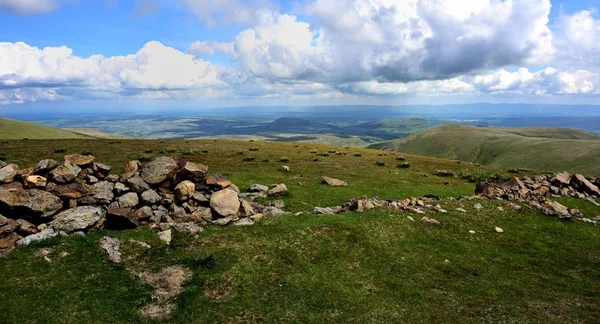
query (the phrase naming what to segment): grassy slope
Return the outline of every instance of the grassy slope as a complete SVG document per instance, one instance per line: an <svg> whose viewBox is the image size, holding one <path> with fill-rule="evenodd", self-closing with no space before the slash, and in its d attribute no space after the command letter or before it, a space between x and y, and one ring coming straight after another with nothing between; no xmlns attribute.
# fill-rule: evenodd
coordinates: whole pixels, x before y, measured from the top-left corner
<svg viewBox="0 0 600 324"><path fill-rule="evenodd" d="M599 228L580 223L565 222L530 212L497 211L502 202L484 201L485 210L476 212L473 203L442 199L441 204L451 212L434 216L443 225L433 226L407 220L407 215L387 210L379 210L335 216L291 216L265 220L250 228L209 228L196 239L179 233L171 247L162 246L151 229L123 232L101 232L85 238L62 238L15 251L0 261L0 310L6 322L143 322L136 314L136 308L149 302L151 289L129 273L131 269L155 269L181 263L193 271L193 278L177 301L178 309L172 322L461 322L595 322L600 309L600 236ZM472 193L474 185L453 178L451 187L442 184L449 179L422 176L437 169L473 169L474 165L406 155L412 168L396 169L393 155L379 156L379 151L356 149L363 157L330 155L315 163L308 151L316 147L321 153L331 147L288 143L207 141L144 141L67 140L63 141L30 141L27 148L19 140L0 144L0 152L25 167L46 156L61 157L53 151L65 147L68 153L92 151L99 160L120 168L127 161L150 149L155 156L162 150L176 149L190 160L207 163L211 173L224 173L242 188L252 183L287 183L292 193L284 198L290 211L308 210L315 206L334 205L363 194L397 198L433 193L446 197ZM125 264L113 265L105 262L97 242L104 235L121 237ZM347 180L351 185L346 188L333 188L319 184L319 176L325 174ZM580 209L588 216L600 215L600 209L584 201L565 199L563 203ZM144 240L155 247L144 253L126 241L129 237ZM34 254L42 246L54 248L50 264ZM280 156L290 157L291 173L277 172ZM275 161L254 165L241 161L247 156ZM453 211L459 205L469 210L464 214ZM493 226L501 226L506 233L496 234ZM388 163L384 168L375 166L377 159ZM259 152L248 152L249 147L259 147ZM64 250L70 254L62 259L59 255ZM481 170L495 171L489 166Z"/></svg>
<svg viewBox="0 0 600 324"><path fill-rule="evenodd" d="M130 138L130 137L123 135L106 133L95 129L89 128L68 128L64 129L67 130L84 137L87 137L99 139L126 139Z"/></svg>
<svg viewBox="0 0 600 324"><path fill-rule="evenodd" d="M469 126L447 125L415 134L403 139L377 144L372 147L459 160L510 168L527 168L540 170L557 171L565 170L597 175L600 171L600 137L588 133L567 129L541 128L482 128Z"/></svg>
<svg viewBox="0 0 600 324"><path fill-rule="evenodd" d="M0 118L0 139L22 139L26 138L31 139L69 139L82 138L85 137L68 130L64 130L47 126L44 126L26 122L3 118Z"/></svg>

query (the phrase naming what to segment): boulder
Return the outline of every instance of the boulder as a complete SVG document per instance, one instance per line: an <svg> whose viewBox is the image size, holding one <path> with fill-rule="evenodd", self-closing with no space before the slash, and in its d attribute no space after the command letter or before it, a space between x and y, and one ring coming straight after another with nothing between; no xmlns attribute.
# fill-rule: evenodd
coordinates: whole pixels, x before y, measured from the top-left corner
<svg viewBox="0 0 600 324"><path fill-rule="evenodd" d="M221 216L226 217L232 215L237 215L240 207L240 202L237 194L234 190L224 189L223 190L216 192L211 195L210 202L210 206L215 213Z"/></svg>
<svg viewBox="0 0 600 324"><path fill-rule="evenodd" d="M93 197L101 204L108 204L113 201L114 197L114 193L113 192L114 188L113 184L107 181L101 181L93 185L94 193Z"/></svg>
<svg viewBox="0 0 600 324"><path fill-rule="evenodd" d="M41 230L39 233L27 236L24 238L17 241L17 245L20 246L26 246L34 242L36 242L44 240L58 236L58 232L57 232L52 228L46 228L48 229Z"/></svg>
<svg viewBox="0 0 600 324"><path fill-rule="evenodd" d="M173 177L177 172L179 167L176 161L171 158L162 156L158 157L144 166L143 166L140 174L142 179L147 183L151 185L157 185Z"/></svg>
<svg viewBox="0 0 600 324"><path fill-rule="evenodd" d="M195 191L195 184L190 181L186 180L181 182L176 186L175 191L176 196L179 201L184 201L188 199L194 195Z"/></svg>
<svg viewBox="0 0 600 324"><path fill-rule="evenodd" d="M150 187L141 177L136 175L126 180L126 185L133 191L137 193L142 193L150 189Z"/></svg>
<svg viewBox="0 0 600 324"><path fill-rule="evenodd" d="M322 183L326 184L330 186L338 187L342 187L349 186L347 185L349 184L344 181L340 180L325 176L324 175L321 179Z"/></svg>
<svg viewBox="0 0 600 324"><path fill-rule="evenodd" d="M68 164L64 164L57 167L50 172L50 178L55 181L62 184L71 182L76 179L82 170L81 168L76 165Z"/></svg>
<svg viewBox="0 0 600 324"><path fill-rule="evenodd" d="M251 203L245 200L241 200L241 204L240 215L244 217L248 217L253 215L255 212L253 207Z"/></svg>
<svg viewBox="0 0 600 324"><path fill-rule="evenodd" d="M48 225L56 231L61 232L70 233L78 231L84 231L92 227L105 217L106 213L101 207L87 206L82 206L66 210L58 214L55 219Z"/></svg>
<svg viewBox="0 0 600 324"><path fill-rule="evenodd" d="M133 208L139 205L139 199L137 193L131 192L130 192L118 198L117 200L119 204L119 207L124 208Z"/></svg>
<svg viewBox="0 0 600 324"><path fill-rule="evenodd" d="M141 198L143 203L149 205L153 205L159 203L162 199L162 197L155 191L151 189L145 191L141 194Z"/></svg>
<svg viewBox="0 0 600 324"><path fill-rule="evenodd" d="M19 226L18 232L22 235L25 236L32 235L38 233L37 227L31 223L23 219L19 219L16 221Z"/></svg>
<svg viewBox="0 0 600 324"><path fill-rule="evenodd" d="M120 242L118 239L109 237L103 237L100 241L100 248L104 251L106 258L112 262L117 263L123 262L122 261L120 249Z"/></svg>
<svg viewBox="0 0 600 324"><path fill-rule="evenodd" d="M41 176L37 175L33 175L26 177L23 182L25 187L26 188L42 188L46 187L47 181L47 179Z"/></svg>
<svg viewBox="0 0 600 324"><path fill-rule="evenodd" d="M268 191L268 195L280 195L284 194L288 192L287 186L284 184L278 184L273 188Z"/></svg>
<svg viewBox="0 0 600 324"><path fill-rule="evenodd" d="M0 206L13 212L21 217L46 217L51 216L63 208L63 204L60 198L57 197L48 192L37 189L24 190L20 184L16 185L10 185L0 186Z"/></svg>
<svg viewBox="0 0 600 324"><path fill-rule="evenodd" d="M178 177L181 180L187 180L192 181L198 183L204 181L206 177L208 171L208 167L204 165L190 162L186 162L183 167L179 172Z"/></svg>
<svg viewBox="0 0 600 324"><path fill-rule="evenodd" d="M53 194L61 198L66 199L76 199L95 194L94 188L91 186L81 182L73 182L68 184L55 186L49 191Z"/></svg>
<svg viewBox="0 0 600 324"><path fill-rule="evenodd" d="M550 181L553 185L559 187L559 188L569 186L571 177L569 173L565 172L560 172L556 174L555 174Z"/></svg>
<svg viewBox="0 0 600 324"><path fill-rule="evenodd" d="M581 192L584 192L590 195L593 195L597 197L600 197L600 190L597 186L593 184L582 175L581 174L577 174L572 177L570 183L574 188Z"/></svg>
<svg viewBox="0 0 600 324"><path fill-rule="evenodd" d="M555 201L549 200L545 201L540 205L550 211L549 214L546 210L546 214L555 215L559 216L562 218L570 218L571 216L567 207Z"/></svg>
<svg viewBox="0 0 600 324"><path fill-rule="evenodd" d="M258 184L252 184L249 188L248 192L267 192L269 189L269 187L264 185Z"/></svg>
<svg viewBox="0 0 600 324"><path fill-rule="evenodd" d="M12 219L7 219L6 225L0 226L0 235L6 235L6 234L14 232L18 230L19 226L18 222Z"/></svg>
<svg viewBox="0 0 600 324"><path fill-rule="evenodd" d="M123 230L136 228L140 225L135 218L133 211L129 208L109 208L106 214L106 220L105 227L111 229L119 230Z"/></svg>
<svg viewBox="0 0 600 324"><path fill-rule="evenodd" d="M0 169L0 184L5 183L9 183L13 181L18 174L19 170L19 167L15 164L8 164Z"/></svg>
<svg viewBox="0 0 600 324"><path fill-rule="evenodd" d="M206 180L206 184L211 187L214 187L222 189L229 187L232 183L228 180L222 175L218 174L216 175L207 177Z"/></svg>
<svg viewBox="0 0 600 324"><path fill-rule="evenodd" d="M129 161L126 166L122 173L121 178L124 180L128 179L132 177L137 173L139 168L141 165L140 161L136 160L132 161Z"/></svg>
<svg viewBox="0 0 600 324"><path fill-rule="evenodd" d="M44 175L51 171L58 166L58 162L52 159L45 159L40 161L34 169L34 174L39 175Z"/></svg>
<svg viewBox="0 0 600 324"><path fill-rule="evenodd" d="M15 232L13 232L3 237L0 237L0 249L8 249L14 247L17 243L22 237L18 234Z"/></svg>
<svg viewBox="0 0 600 324"><path fill-rule="evenodd" d="M96 158L90 155L71 154L64 156L64 158L65 162L70 164L79 166L80 167L87 166L91 165L94 161L95 159Z"/></svg>

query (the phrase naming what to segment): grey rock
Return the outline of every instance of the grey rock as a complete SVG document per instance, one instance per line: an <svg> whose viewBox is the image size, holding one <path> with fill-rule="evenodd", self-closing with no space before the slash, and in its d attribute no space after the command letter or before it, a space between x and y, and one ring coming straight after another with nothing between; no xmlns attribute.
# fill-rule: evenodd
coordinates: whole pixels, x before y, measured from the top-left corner
<svg viewBox="0 0 600 324"><path fill-rule="evenodd" d="M76 179L82 170L81 168L76 165L68 164L62 164L57 167L50 172L51 179L59 183L65 184L71 182Z"/></svg>
<svg viewBox="0 0 600 324"><path fill-rule="evenodd" d="M157 192L151 189L145 191L141 194L141 198L144 203L149 205L153 205L160 202L162 198Z"/></svg>
<svg viewBox="0 0 600 324"><path fill-rule="evenodd" d="M120 208L133 208L139 205L139 199L137 193L133 192L129 192L122 196L117 199Z"/></svg>
<svg viewBox="0 0 600 324"><path fill-rule="evenodd" d="M288 189L286 185L284 184L279 184L274 187L267 192L268 195L280 195L284 194L288 192Z"/></svg>
<svg viewBox="0 0 600 324"><path fill-rule="evenodd" d="M267 192L269 189L269 187L264 185L258 184L252 184L249 188L248 192Z"/></svg>
<svg viewBox="0 0 600 324"><path fill-rule="evenodd" d="M280 208L280 209L285 207L285 202L282 200L272 200L267 203L267 205L273 207Z"/></svg>
<svg viewBox="0 0 600 324"><path fill-rule="evenodd" d="M43 190L35 189L24 190L20 185L14 186L12 185L0 186L0 206L4 205L4 206L13 211L19 213L19 217L25 216L30 217L46 217L51 216L63 208L63 203L59 198Z"/></svg>
<svg viewBox="0 0 600 324"><path fill-rule="evenodd" d="M179 172L178 178L182 180L189 180L195 182L202 182L206 177L208 171L208 167L204 165L190 162L186 162L183 168Z"/></svg>
<svg viewBox="0 0 600 324"><path fill-rule="evenodd" d="M105 177L105 180L110 182L113 183L117 182L119 181L119 177L118 176L113 174L109 174L109 175Z"/></svg>
<svg viewBox="0 0 600 324"><path fill-rule="evenodd" d="M92 227L105 217L106 213L103 208L91 206L82 206L66 210L58 214L50 224L50 225L55 231L69 233L77 231L83 231Z"/></svg>
<svg viewBox="0 0 600 324"><path fill-rule="evenodd" d="M195 192L195 184L190 181L186 180L181 182L175 187L175 192L176 196L179 201L184 201L190 198Z"/></svg>
<svg viewBox="0 0 600 324"><path fill-rule="evenodd" d="M91 184L94 184L98 182L100 180L96 177L91 175L88 175L86 178L87 182Z"/></svg>
<svg viewBox="0 0 600 324"><path fill-rule="evenodd" d="M122 260L120 249L120 242L118 239L104 236L100 241L101 248L104 252L107 259L115 263L119 263L123 261Z"/></svg>
<svg viewBox="0 0 600 324"><path fill-rule="evenodd" d="M326 215L332 215L336 214L336 211L330 207L322 208L324 207L314 207L313 212L313 214ZM263 212L264 214L264 211Z"/></svg>
<svg viewBox="0 0 600 324"><path fill-rule="evenodd" d="M40 161L34 169L34 174L38 175L42 175L47 173L51 171L58 166L58 162L52 159L45 159Z"/></svg>
<svg viewBox="0 0 600 324"><path fill-rule="evenodd" d="M58 232L57 232L52 228L48 228L43 230L36 234L30 235L18 241L17 242L17 246L26 246L34 242L42 241L51 238L58 236Z"/></svg>
<svg viewBox="0 0 600 324"><path fill-rule="evenodd" d="M237 217L230 216L228 217L220 218L213 221L212 220L212 224L221 226L225 226L238 219Z"/></svg>
<svg viewBox="0 0 600 324"><path fill-rule="evenodd" d="M267 217L280 216L284 215L287 213L282 210L278 208L274 207L267 207L263 209L262 214Z"/></svg>
<svg viewBox="0 0 600 324"><path fill-rule="evenodd" d="M158 232L158 235L159 239L168 245L170 245L170 244L172 240L172 231L169 229L164 231Z"/></svg>
<svg viewBox="0 0 600 324"><path fill-rule="evenodd" d="M117 194L121 195L130 191L130 188L128 187L124 184L120 182L116 182L114 185L114 190Z"/></svg>
<svg viewBox="0 0 600 324"><path fill-rule="evenodd" d="M137 193L142 193L148 190L150 190L150 186L139 176L136 175L126 180L126 183L129 188L133 191Z"/></svg>
<svg viewBox="0 0 600 324"><path fill-rule="evenodd" d="M0 169L0 184L3 183L7 183L12 182L19 171L19 167L15 164L8 164Z"/></svg>
<svg viewBox="0 0 600 324"><path fill-rule="evenodd" d="M243 218L233 223L234 226L245 226L254 225L254 223L251 219L247 218Z"/></svg>
<svg viewBox="0 0 600 324"><path fill-rule="evenodd" d="M223 190L216 192L211 195L210 203L210 207L219 215L226 217L232 215L237 215L240 207L240 202L237 194L235 191L228 189L223 189Z"/></svg>
<svg viewBox="0 0 600 324"><path fill-rule="evenodd" d="M159 184L172 177L177 173L178 169L178 165L176 161L171 158L162 156L155 159L142 167L140 174L142 179L147 183L151 185L155 185Z"/></svg>

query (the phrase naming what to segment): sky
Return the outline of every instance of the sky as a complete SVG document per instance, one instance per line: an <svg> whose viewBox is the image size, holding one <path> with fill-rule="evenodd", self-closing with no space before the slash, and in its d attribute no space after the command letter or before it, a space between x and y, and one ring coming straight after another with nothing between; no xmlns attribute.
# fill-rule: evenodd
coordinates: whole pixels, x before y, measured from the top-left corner
<svg viewBox="0 0 600 324"><path fill-rule="evenodd" d="M15 109L76 107L93 109L129 107L208 107L252 105L362 105L445 104L479 102L516 103L600 104L600 14L595 0L218 0L0 0L0 109Z"/></svg>

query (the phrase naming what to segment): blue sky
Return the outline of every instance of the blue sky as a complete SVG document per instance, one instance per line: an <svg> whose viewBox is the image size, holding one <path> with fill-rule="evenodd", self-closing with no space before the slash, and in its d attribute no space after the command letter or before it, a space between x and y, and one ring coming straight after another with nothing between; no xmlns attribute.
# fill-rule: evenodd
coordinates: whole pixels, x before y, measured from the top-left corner
<svg viewBox="0 0 600 324"><path fill-rule="evenodd" d="M559 1L541 0L393 0L323 0L272 1L268 0L170 0L0 0L0 112L3 106L74 106L86 101L102 105L210 105L279 104L292 101L301 104L375 104L485 102L597 103L600 92L600 20L596 0Z"/></svg>

